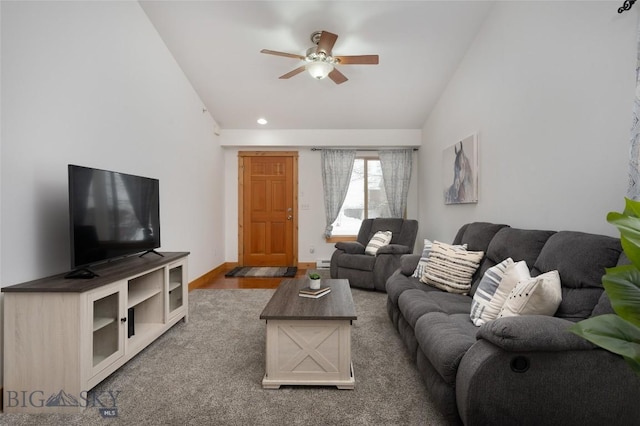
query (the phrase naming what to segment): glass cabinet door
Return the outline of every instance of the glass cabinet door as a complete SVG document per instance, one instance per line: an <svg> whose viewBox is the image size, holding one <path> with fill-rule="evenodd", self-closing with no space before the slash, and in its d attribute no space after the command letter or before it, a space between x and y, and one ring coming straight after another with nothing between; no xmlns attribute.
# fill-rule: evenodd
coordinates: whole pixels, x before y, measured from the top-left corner
<svg viewBox="0 0 640 426"><path fill-rule="evenodd" d="M182 264L169 267L169 279L168 286L169 295L168 299L169 305L169 315L170 317L186 304L184 299L185 287L185 270Z"/></svg>
<svg viewBox="0 0 640 426"><path fill-rule="evenodd" d="M121 317L124 295L122 291L111 288L107 291L100 291L95 293L90 296L90 318L92 318L91 347L92 351L91 364L92 375L98 372L124 354L123 343L123 326L121 325L122 319L127 319Z"/></svg>

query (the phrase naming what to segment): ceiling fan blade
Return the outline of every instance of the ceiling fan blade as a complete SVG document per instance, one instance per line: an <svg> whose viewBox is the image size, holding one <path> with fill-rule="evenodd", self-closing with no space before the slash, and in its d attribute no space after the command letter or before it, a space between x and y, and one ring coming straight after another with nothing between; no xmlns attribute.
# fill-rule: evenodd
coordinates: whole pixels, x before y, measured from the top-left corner
<svg viewBox="0 0 640 426"><path fill-rule="evenodd" d="M279 79L287 79L296 75L304 71L305 69L305 65L303 65L279 77Z"/></svg>
<svg viewBox="0 0 640 426"><path fill-rule="evenodd" d="M300 55L282 52L265 49L262 49L260 52L262 53L291 58L303 60L305 59L305 57Z"/></svg>
<svg viewBox="0 0 640 426"><path fill-rule="evenodd" d="M324 52L326 55L330 55L333 47L338 37L336 34L331 33L327 31L322 31L318 44L316 51L316 53Z"/></svg>
<svg viewBox="0 0 640 426"><path fill-rule="evenodd" d="M355 64L371 64L371 65L379 63L379 59L378 55L359 55L357 56L336 56L335 59L337 59L340 65Z"/></svg>
<svg viewBox="0 0 640 426"><path fill-rule="evenodd" d="M335 68L328 74L329 78L337 84L341 84L347 81L347 77Z"/></svg>

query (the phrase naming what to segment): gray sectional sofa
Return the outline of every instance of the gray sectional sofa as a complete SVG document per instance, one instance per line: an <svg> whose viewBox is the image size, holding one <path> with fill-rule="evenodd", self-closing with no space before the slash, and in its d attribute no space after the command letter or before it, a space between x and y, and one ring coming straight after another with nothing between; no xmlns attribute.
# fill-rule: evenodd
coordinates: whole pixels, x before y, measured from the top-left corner
<svg viewBox="0 0 640 426"><path fill-rule="evenodd" d="M464 225L457 234L452 244L468 244L468 250L484 251L485 255L474 277L470 296L448 293L422 283L412 275L420 257L416 254L403 256L400 267L386 282L388 313L415 362L433 401L451 424L480 425L636 425L640 424L640 380L622 358L597 347L566 330L570 325L582 319L613 311L600 282L606 267L612 267L626 259L617 238L577 232L515 229L506 225L476 222ZM554 316L531 315L496 319L476 328L469 318L472 297L484 271L507 258L527 261L532 277L554 269L559 271L562 289L562 302Z"/></svg>

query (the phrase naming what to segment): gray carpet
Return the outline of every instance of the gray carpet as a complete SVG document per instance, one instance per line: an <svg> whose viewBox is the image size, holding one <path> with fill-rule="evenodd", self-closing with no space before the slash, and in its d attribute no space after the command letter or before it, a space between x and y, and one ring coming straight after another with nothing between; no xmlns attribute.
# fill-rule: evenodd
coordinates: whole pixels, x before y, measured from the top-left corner
<svg viewBox="0 0 640 426"><path fill-rule="evenodd" d="M120 391L117 398L118 418L102 418L97 408L88 408L78 415L34 415L0 414L0 425L122 425L438 425L446 424L430 402L426 389L388 317L385 310L386 295L354 289L353 294L358 316L352 331L352 354L356 383L355 390L339 390L334 387L298 387L284 386L277 390L263 390L260 384L264 373L265 327L259 316L274 290L195 290L190 293L190 320L188 324L181 322L95 388L94 395L107 395L108 391Z"/></svg>

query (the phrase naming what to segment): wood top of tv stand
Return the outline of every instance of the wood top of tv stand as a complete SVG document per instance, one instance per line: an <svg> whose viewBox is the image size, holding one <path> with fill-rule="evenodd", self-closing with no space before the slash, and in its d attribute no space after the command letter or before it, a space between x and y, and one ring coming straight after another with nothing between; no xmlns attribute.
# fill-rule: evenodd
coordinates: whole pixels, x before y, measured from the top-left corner
<svg viewBox="0 0 640 426"><path fill-rule="evenodd" d="M27 282L1 288L1 292L69 292L82 293L112 283L119 280L128 278L148 270L163 266L167 264L188 256L190 252L162 252L163 257L153 253L149 253L142 257L135 255L89 267L92 271L99 275L97 278L73 279L65 278L66 273L56 275Z"/></svg>

